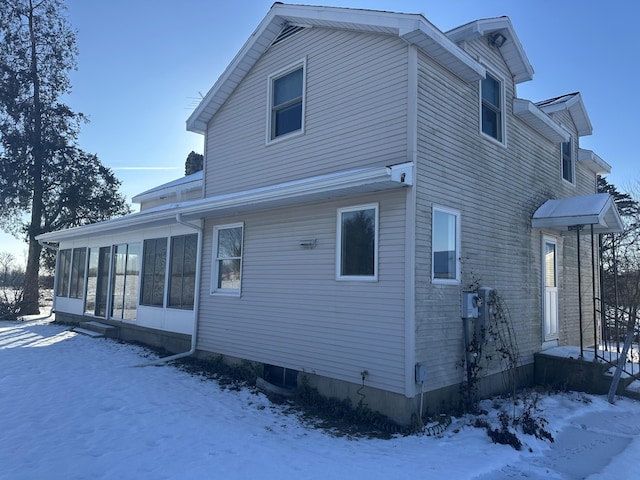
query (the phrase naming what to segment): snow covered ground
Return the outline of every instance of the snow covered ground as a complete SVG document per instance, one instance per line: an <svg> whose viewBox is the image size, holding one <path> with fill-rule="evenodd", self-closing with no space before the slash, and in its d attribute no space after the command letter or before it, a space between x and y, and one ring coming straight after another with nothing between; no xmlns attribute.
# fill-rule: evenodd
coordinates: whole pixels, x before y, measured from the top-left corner
<svg viewBox="0 0 640 480"><path fill-rule="evenodd" d="M493 444L483 429L472 427L473 417L457 419L439 437L421 436L394 437L390 440L337 438L313 428L254 390L224 390L214 381L201 379L171 366L134 368L151 354L139 347L81 336L47 320L24 322L0 322L0 479L205 479L214 478L381 479L430 478L495 480L512 479L622 479L635 477L640 449L640 402L620 398L613 406L603 397L575 394L544 395L538 404L556 441L552 443L521 435L525 447L519 452L508 446Z"/></svg>

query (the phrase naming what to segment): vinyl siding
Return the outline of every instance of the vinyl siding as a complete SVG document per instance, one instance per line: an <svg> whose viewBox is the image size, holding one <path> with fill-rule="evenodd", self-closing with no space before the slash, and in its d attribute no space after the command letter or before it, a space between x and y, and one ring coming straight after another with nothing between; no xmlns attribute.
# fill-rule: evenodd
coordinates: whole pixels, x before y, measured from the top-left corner
<svg viewBox="0 0 640 480"><path fill-rule="evenodd" d="M404 392L404 231L405 190L272 211L240 217L206 220L198 348L347 381L359 383L361 370L368 370L367 385L397 392ZM335 280L337 208L379 202L379 280L375 282L341 281ZM223 297L209 294L212 259L212 226L244 221L244 246L241 297ZM299 246L300 239L317 238L316 249L304 249Z"/></svg>
<svg viewBox="0 0 640 480"><path fill-rule="evenodd" d="M316 175L366 166L383 166L406 161L407 59L407 45L397 38L378 34L363 34L319 28L307 29L272 47L266 52L209 124L206 139L206 162L205 195L209 196L248 189ZM266 145L268 94L268 76L306 57L306 109L304 134Z"/></svg>
<svg viewBox="0 0 640 480"><path fill-rule="evenodd" d="M428 367L427 387L432 390L462 381L463 370L456 366L463 357L462 323L460 319L461 292L479 285L495 288L503 299L510 313L511 326L516 333L521 362L530 363L542 344L541 308L541 232L531 228L531 216L546 199L593 193L593 177L576 169L577 187L562 181L560 171L560 146L548 141L511 114L515 89L505 65L481 40L467 43L466 49L476 57L482 58L490 69L505 79L506 100L503 112L506 116L506 147L484 138L479 132L479 84L465 84L445 71L426 56L419 56L419 92L416 243L416 361L426 363ZM433 205L461 210L461 258L462 280L460 285L440 285L431 283L431 218ZM563 237L560 279L560 325L572 330L577 318L577 295L575 259L575 240ZM590 261L588 256L583 261L583 276L590 276ZM566 332L562 340L573 339Z"/></svg>

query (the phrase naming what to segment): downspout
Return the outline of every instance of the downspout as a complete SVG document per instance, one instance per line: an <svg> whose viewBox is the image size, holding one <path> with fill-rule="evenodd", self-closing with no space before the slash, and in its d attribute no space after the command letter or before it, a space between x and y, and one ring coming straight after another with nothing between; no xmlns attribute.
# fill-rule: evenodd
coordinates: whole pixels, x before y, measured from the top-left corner
<svg viewBox="0 0 640 480"><path fill-rule="evenodd" d="M164 364L168 362L182 358L188 357L194 354L196 350L199 312L199 304L202 254L201 256L203 233L203 229L201 225L199 226L182 220L182 216L179 212L176 216L176 222L189 228L196 230L198 235L196 265L196 285L194 293L194 316L193 329L191 337L191 346L188 351L165 357L149 362L134 366L138 367L155 366Z"/></svg>
<svg viewBox="0 0 640 480"><path fill-rule="evenodd" d="M56 295L58 279L58 275L54 274L54 280L52 300L52 305L47 315L43 317L34 320L42 320L47 319L51 317L55 311ZM56 258L59 248L45 242L41 240L38 240L39 245L43 247L56 252Z"/></svg>

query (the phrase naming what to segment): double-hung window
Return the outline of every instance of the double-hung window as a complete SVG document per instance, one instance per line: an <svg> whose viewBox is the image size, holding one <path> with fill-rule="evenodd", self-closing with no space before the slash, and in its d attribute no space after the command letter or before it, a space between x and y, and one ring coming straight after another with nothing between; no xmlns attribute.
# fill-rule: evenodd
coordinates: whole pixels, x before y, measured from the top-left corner
<svg viewBox="0 0 640 480"><path fill-rule="evenodd" d="M501 81L487 72L486 77L481 83L481 132L501 143L504 143L504 124L503 93L503 86Z"/></svg>
<svg viewBox="0 0 640 480"><path fill-rule="evenodd" d="M454 210L437 207L433 207L432 232L432 278L435 283L459 283L460 279L460 213Z"/></svg>
<svg viewBox="0 0 640 480"><path fill-rule="evenodd" d="M567 142L563 142L561 145L561 156L562 174L562 178L568 182L574 183L574 165L572 151L572 146L571 139Z"/></svg>
<svg viewBox="0 0 640 480"><path fill-rule="evenodd" d="M366 280L373 281L377 280L378 244L378 204L357 206L338 209L337 230L337 278L347 280Z"/></svg>
<svg viewBox="0 0 640 480"><path fill-rule="evenodd" d="M243 239L243 223L238 224L218 226L214 227L214 235L213 258L211 293L233 295L239 296L241 291L241 282Z"/></svg>
<svg viewBox="0 0 640 480"><path fill-rule="evenodd" d="M305 62L303 61L279 73L269 77L269 112L267 141L269 142L291 134L300 133L304 130L305 77Z"/></svg>

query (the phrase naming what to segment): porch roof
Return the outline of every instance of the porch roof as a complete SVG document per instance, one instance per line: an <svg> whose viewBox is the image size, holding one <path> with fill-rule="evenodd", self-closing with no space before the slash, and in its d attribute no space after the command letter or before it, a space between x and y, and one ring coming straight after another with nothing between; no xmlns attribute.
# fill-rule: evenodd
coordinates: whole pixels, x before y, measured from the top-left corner
<svg viewBox="0 0 640 480"><path fill-rule="evenodd" d="M238 214L307 203L408 186L413 184L413 163L409 162L383 167L369 167L316 176L268 186L195 200L164 205L106 221L58 231L45 233L38 236L37 240L43 242L57 242L124 232L179 223L217 216Z"/></svg>
<svg viewBox="0 0 640 480"><path fill-rule="evenodd" d="M564 231L569 229L569 227L590 225L594 225L594 233L618 233L624 231L624 225L612 197L606 193L595 194L561 199L549 199L535 211L532 220L532 228L549 228Z"/></svg>

